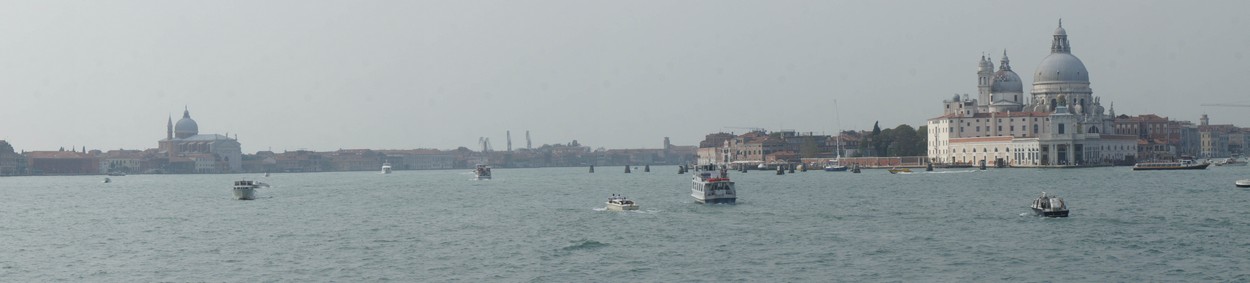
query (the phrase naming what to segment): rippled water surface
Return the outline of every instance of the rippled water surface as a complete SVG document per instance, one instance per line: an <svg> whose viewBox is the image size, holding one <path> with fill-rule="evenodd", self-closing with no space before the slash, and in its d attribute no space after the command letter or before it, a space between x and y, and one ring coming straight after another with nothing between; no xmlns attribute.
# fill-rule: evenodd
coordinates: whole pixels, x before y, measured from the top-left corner
<svg viewBox="0 0 1250 283"><path fill-rule="evenodd" d="M1234 180L1250 178L1250 167L1216 167L1201 171L1132 172L1126 167L1067 170L1008 169L891 175L880 169L860 174L813 172L777 176L768 172L732 173L739 190L738 205L697 205L689 195L689 176L676 174L676 167L653 167L653 172L626 174L619 167L599 167L593 175L584 168L495 169L495 180L474 181L468 170L325 173L257 175L137 175L112 177L113 183L101 183L102 177L0 177L0 191L5 196L0 212L0 278L7 282L66 281L530 281L618 282L727 281L763 282L826 281L1250 281L1250 189L1234 188ZM1072 211L1069 219L1029 217L1028 203L1042 191L1065 197ZM257 201L232 200L230 183L241 178L259 179L275 186L258 192ZM603 201L614 192L632 197L643 207L637 212L603 212Z"/></svg>

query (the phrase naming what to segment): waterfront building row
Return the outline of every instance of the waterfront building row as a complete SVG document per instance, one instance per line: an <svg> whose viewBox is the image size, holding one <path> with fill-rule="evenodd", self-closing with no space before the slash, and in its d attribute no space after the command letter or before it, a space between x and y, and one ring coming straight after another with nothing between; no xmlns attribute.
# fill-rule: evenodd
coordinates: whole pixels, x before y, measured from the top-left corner
<svg viewBox="0 0 1250 283"><path fill-rule="evenodd" d="M1021 78L1013 71L1005 51L996 72L990 58L982 56L977 70L978 99L955 95L952 99L943 101L944 115L928 120L928 157L931 162L942 164L979 164L1028 167L1057 167L1130 163L1136 159L1138 146L1137 137L1116 134L1114 130L1114 108L1105 109L1090 87L1089 74L1083 63L1072 54L1066 31L1061 23L1052 36L1051 53L1042 60L1035 73L1030 98L1025 100Z"/></svg>

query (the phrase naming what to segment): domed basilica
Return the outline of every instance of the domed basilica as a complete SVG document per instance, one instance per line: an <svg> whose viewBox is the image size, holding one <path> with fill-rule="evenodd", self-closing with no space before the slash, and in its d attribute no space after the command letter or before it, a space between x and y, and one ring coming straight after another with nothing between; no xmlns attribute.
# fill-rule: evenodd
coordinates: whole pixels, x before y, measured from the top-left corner
<svg viewBox="0 0 1250 283"><path fill-rule="evenodd" d="M1037 67L1029 97L1024 96L1022 79L1012 69L1005 50L996 72L991 58L982 55L978 68L978 98L958 95L944 102L944 116L928 119L928 156L933 163L974 165L984 162L987 166L1046 167L1093 166L1132 162L1136 153L1136 137L1115 135L1113 129L1114 109L1106 110L1090 88L1089 73L1081 60L1072 54L1067 33L1060 22L1053 34L1050 52Z"/></svg>
<svg viewBox="0 0 1250 283"><path fill-rule="evenodd" d="M160 152L168 157L165 173L217 173L240 172L242 168L241 157L241 146L237 139L217 134L199 134L198 123L190 117L189 110L184 110L183 117L174 124L171 116L167 123L167 137L158 142Z"/></svg>

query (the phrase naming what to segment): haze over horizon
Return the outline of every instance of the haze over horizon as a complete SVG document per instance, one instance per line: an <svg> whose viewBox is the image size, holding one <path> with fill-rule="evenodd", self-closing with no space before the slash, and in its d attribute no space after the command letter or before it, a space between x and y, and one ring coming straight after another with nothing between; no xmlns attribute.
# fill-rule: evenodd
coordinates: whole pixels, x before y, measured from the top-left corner
<svg viewBox="0 0 1250 283"><path fill-rule="evenodd" d="M1156 1L949 2L705 1L445 1L277 1L21 1L0 3L0 85L5 108L0 113L0 137L19 150L153 148L165 135L166 117L180 118L185 105L203 133L238 135L243 151L356 148L390 149L475 147L478 137L489 137L496 151L505 149L505 132L511 129L514 148L525 147L525 130L532 132L534 145L576 141L595 148L658 148L664 136L677 145L694 145L710 132L742 132L752 127L822 133L871 128L875 120L884 128L905 124L919 126L942 113L941 102L955 94L976 94L976 62L985 53L997 64L1006 50L1028 93L1037 64L1049 53L1052 32L1061 17L1075 55L1087 65L1094 94L1119 114L1153 114L1195 122L1205 112L1215 124L1250 126L1250 108L1202 107L1203 103L1250 103L1234 83L1249 77L1250 21L1244 14L1250 4L1243 1L1173 2Z"/></svg>

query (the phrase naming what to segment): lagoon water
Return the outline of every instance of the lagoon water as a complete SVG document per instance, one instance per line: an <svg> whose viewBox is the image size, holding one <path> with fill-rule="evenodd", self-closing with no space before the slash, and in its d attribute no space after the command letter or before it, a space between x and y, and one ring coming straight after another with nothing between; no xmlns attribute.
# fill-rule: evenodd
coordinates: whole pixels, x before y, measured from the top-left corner
<svg viewBox="0 0 1250 283"><path fill-rule="evenodd" d="M0 216L0 280L11 282L81 281L104 282L196 281L342 281L674 282L679 281L803 282L862 281L1250 281L1250 190L1233 187L1234 180L1250 178L1250 167L1215 167L1200 171L1133 172L1127 167L1068 170L1019 169L959 170L893 176L880 169L857 174L815 171L777 176L769 172L730 173L738 184L738 205L697 205L689 195L690 178L670 166L624 175L622 167L599 167L593 175L583 168L496 169L494 180L474 181L468 170L311 173L260 175L137 175L112 177L113 183L102 183L103 176L0 178ZM1042 191L1065 197L1072 211L1070 218L1050 219L1031 216L1027 205ZM241 178L258 179L274 185L259 191L257 201L232 200L230 183ZM603 212L603 202L612 193L626 194L642 205L639 212Z"/></svg>

